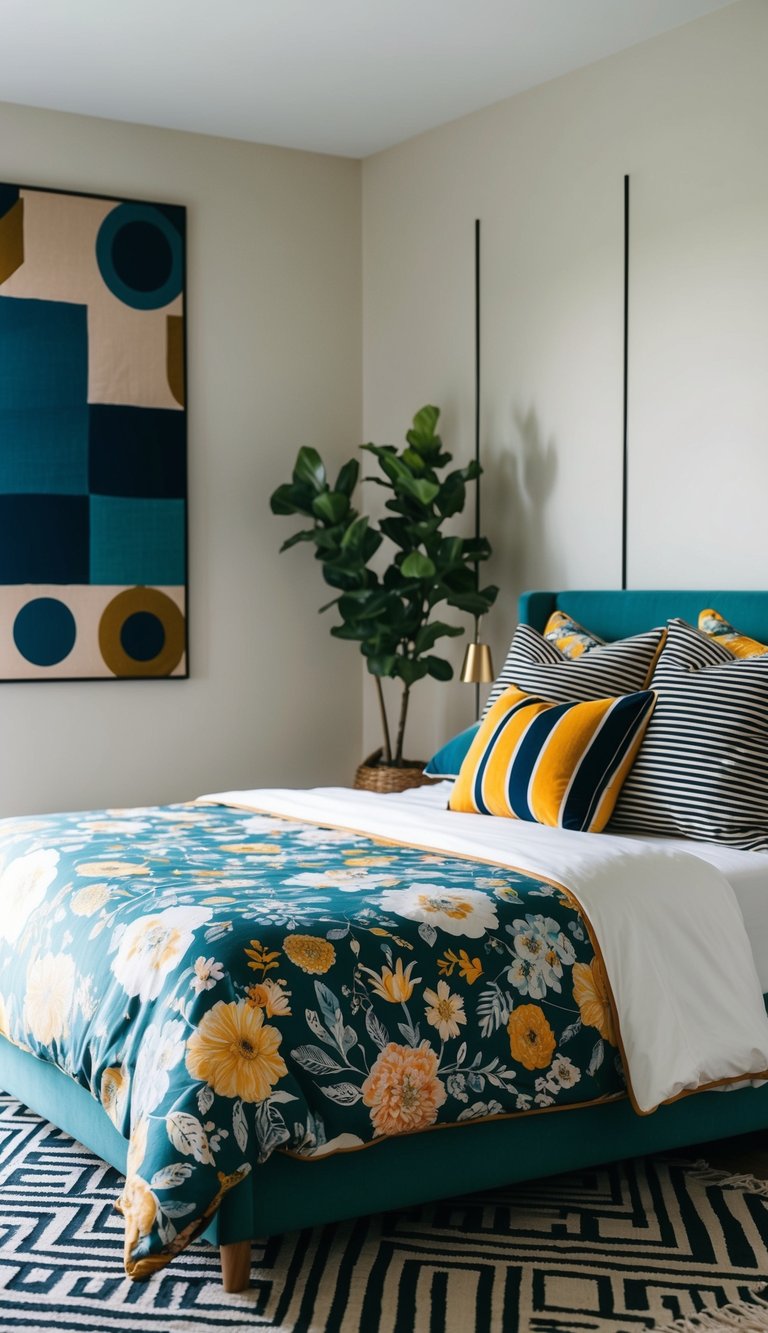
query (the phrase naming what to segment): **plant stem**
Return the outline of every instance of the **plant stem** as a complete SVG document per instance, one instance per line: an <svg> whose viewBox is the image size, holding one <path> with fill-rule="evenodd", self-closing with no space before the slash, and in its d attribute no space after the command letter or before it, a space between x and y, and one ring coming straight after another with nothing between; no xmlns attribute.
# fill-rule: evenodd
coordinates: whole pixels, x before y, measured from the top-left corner
<svg viewBox="0 0 768 1333"><path fill-rule="evenodd" d="M386 764L391 765L392 761L392 756L391 741L387 716L381 680L380 676L374 676L377 692L384 738L384 756Z"/></svg>
<svg viewBox="0 0 768 1333"><path fill-rule="evenodd" d="M402 765L402 756L405 726L406 722L409 701L410 685L404 684L402 693L400 714L398 728L394 764L398 767Z"/></svg>

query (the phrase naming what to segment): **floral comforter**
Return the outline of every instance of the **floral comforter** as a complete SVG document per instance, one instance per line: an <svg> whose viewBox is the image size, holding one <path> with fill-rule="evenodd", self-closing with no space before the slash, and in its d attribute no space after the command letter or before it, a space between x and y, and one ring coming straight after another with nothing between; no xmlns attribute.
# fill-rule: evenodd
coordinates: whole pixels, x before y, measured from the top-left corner
<svg viewBox="0 0 768 1333"><path fill-rule="evenodd" d="M368 837L223 807L182 806L2 821L0 836L0 1034L58 1067L91 1091L129 1142L127 1181L119 1203L126 1225L126 1272L137 1278L162 1267L204 1227L224 1196L277 1150L307 1157L373 1144L383 1137L482 1118L556 1108L621 1095L624 1085L605 978L577 908L565 893L538 879L453 855L382 844Z"/></svg>

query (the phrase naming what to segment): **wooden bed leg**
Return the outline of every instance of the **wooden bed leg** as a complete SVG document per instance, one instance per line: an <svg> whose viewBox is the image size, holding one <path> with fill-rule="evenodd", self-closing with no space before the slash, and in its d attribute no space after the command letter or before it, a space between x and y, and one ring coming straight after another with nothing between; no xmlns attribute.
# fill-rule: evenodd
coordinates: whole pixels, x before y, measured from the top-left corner
<svg viewBox="0 0 768 1333"><path fill-rule="evenodd" d="M249 1240L220 1245L220 1255L223 1285L225 1292L234 1293L248 1289L250 1277L251 1245Z"/></svg>

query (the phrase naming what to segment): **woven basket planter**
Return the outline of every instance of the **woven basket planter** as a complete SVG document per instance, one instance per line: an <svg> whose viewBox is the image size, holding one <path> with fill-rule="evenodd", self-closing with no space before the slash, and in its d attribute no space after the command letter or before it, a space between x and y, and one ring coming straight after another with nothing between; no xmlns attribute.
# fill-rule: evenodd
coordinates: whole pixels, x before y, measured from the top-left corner
<svg viewBox="0 0 768 1333"><path fill-rule="evenodd" d="M400 792L414 787L431 784L433 780L423 775L424 762L408 761L402 766L397 767L379 763L382 752L380 748L371 755L357 768L353 788L383 793Z"/></svg>

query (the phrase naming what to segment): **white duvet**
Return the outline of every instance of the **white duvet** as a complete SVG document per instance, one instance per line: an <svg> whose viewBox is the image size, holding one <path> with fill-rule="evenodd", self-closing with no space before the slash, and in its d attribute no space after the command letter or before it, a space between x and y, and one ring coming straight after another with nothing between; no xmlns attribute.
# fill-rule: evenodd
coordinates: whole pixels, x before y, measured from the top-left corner
<svg viewBox="0 0 768 1333"><path fill-rule="evenodd" d="M768 1022L751 944L733 887L722 870L700 855L666 842L571 832L511 820L451 812L445 807L450 784L444 783L388 796L342 788L321 788L310 790L266 789L220 793L200 798L201 802L226 804L329 825L520 869L562 885L571 892L591 925L605 963L615 1002L630 1093L635 1110L644 1114L682 1094L712 1085L768 1078Z"/></svg>

